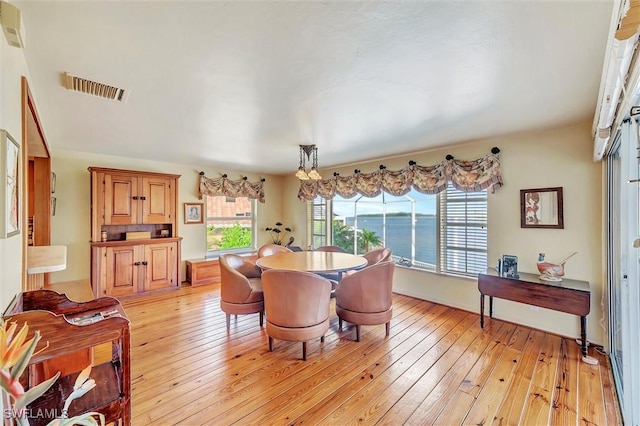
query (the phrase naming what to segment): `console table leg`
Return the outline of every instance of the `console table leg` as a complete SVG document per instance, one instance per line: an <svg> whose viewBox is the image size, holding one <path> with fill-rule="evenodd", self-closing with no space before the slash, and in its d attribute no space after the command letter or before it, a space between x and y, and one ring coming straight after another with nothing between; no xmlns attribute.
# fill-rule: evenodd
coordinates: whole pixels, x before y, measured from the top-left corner
<svg viewBox="0 0 640 426"><path fill-rule="evenodd" d="M580 317L581 327L581 338L582 354L585 358L587 355L587 347L586 326L586 316L582 316Z"/></svg>
<svg viewBox="0 0 640 426"><path fill-rule="evenodd" d="M485 299L484 301L484 296L481 292L480 297L480 322L481 328L484 328L484 305Z"/></svg>
<svg viewBox="0 0 640 426"><path fill-rule="evenodd" d="M586 333L586 316L580 316L581 328L581 339L582 357L582 361L588 364L592 365L596 365L599 363L597 359L588 355L587 349L588 345Z"/></svg>
<svg viewBox="0 0 640 426"><path fill-rule="evenodd" d="M489 296L489 317L492 318L493 318L493 296Z"/></svg>

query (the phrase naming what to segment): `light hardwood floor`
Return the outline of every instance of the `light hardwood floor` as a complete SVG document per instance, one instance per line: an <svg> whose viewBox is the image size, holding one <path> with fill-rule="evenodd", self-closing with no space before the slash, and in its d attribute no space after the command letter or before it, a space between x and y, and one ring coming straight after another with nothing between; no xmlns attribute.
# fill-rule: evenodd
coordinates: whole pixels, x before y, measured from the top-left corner
<svg viewBox="0 0 640 426"><path fill-rule="evenodd" d="M273 425L358 424L398 425L516 424L527 425L621 425L607 358L590 350L590 354L600 361L599 367L580 362L580 350L574 340L494 319L488 321L484 331L479 327L479 315L400 295L394 295L394 314L389 338L385 338L384 326L364 327L360 343L354 342L354 329L349 323L340 333L334 313L324 344L318 340L308 343L308 361L301 361L301 343L277 341L274 352L269 352L266 331L260 327L257 314L232 318L230 332L226 331L224 315L219 308L219 285L208 285L122 302L132 323L132 395L133 425L216 425L239 424Z"/></svg>

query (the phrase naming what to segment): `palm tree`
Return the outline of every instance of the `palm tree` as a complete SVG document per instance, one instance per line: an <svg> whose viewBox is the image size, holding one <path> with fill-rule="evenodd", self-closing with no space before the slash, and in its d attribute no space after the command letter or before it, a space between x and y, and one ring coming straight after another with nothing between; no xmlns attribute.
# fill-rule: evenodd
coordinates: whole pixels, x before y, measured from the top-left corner
<svg viewBox="0 0 640 426"><path fill-rule="evenodd" d="M346 225L334 220L333 223L333 244L342 248L348 253L354 253L353 246L354 246L353 242L354 240L353 236L354 232L352 227Z"/></svg>
<svg viewBox="0 0 640 426"><path fill-rule="evenodd" d="M363 248L365 253L369 252L371 248L376 247L382 245L382 241L379 236L376 235L375 231L370 231L364 228L360 231L359 238L359 245Z"/></svg>

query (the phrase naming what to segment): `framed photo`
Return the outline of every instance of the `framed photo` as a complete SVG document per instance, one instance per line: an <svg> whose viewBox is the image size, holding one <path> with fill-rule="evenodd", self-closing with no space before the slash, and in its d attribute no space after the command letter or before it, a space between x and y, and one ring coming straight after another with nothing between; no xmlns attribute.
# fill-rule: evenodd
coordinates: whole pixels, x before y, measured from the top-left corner
<svg viewBox="0 0 640 426"><path fill-rule="evenodd" d="M6 130L0 130L0 238L7 238L16 235L20 233L20 216L19 212L20 188L19 176L20 168L20 146L11 136Z"/></svg>
<svg viewBox="0 0 640 426"><path fill-rule="evenodd" d="M184 203L184 224L199 224L203 223L203 203Z"/></svg>
<svg viewBox="0 0 640 426"><path fill-rule="evenodd" d="M535 228L564 229L563 212L563 194L562 187L554 187L552 188L541 188L520 190L521 222L521 228Z"/></svg>
<svg viewBox="0 0 640 426"><path fill-rule="evenodd" d="M501 261L501 275L505 277L514 278L519 278L518 270L517 266L518 260L517 256L509 255L503 255Z"/></svg>

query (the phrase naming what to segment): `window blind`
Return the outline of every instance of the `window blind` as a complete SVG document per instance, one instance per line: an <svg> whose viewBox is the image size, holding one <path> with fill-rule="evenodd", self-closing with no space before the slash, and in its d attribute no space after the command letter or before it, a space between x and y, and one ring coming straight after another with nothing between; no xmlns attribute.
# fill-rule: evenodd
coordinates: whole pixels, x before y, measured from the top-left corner
<svg viewBox="0 0 640 426"><path fill-rule="evenodd" d="M472 276L487 269L487 191L473 192L463 192L449 184L446 191L440 193L440 206L441 246L440 268L442 272Z"/></svg>

